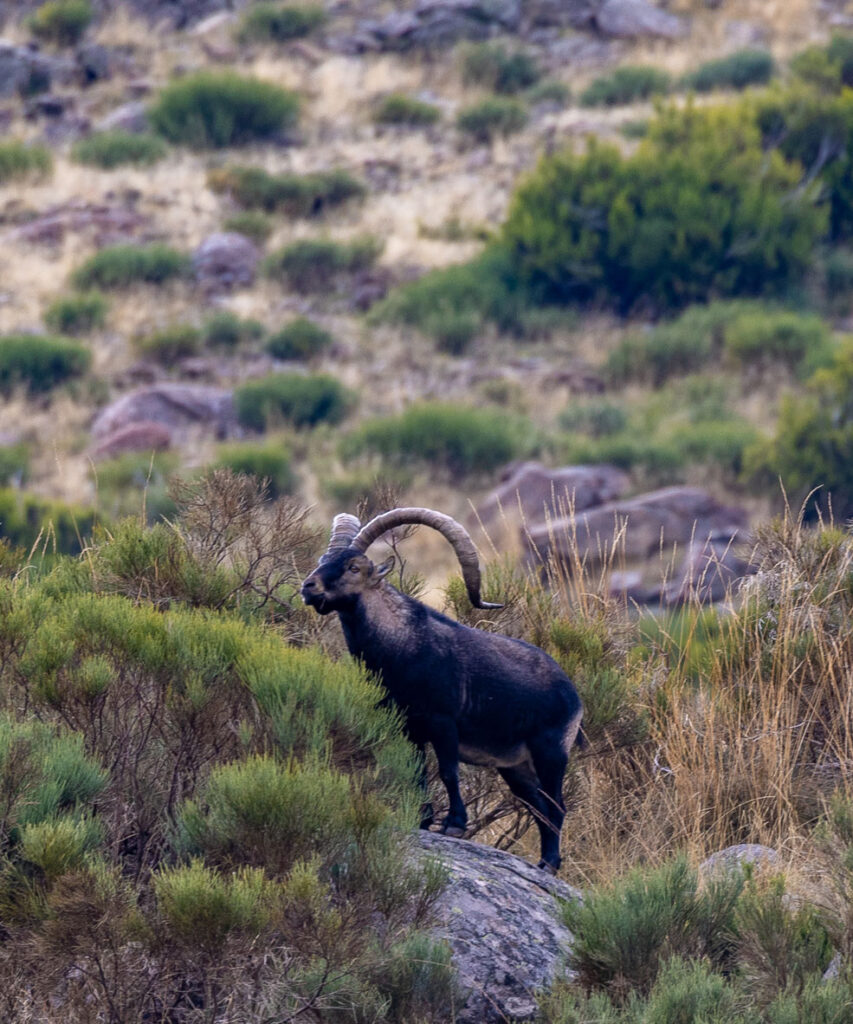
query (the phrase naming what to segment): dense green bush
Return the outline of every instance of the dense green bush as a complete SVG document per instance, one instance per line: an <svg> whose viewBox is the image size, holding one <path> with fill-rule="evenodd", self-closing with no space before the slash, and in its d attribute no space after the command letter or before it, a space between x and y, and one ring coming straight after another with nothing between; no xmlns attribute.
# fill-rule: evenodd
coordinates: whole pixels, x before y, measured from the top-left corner
<svg viewBox="0 0 853 1024"><path fill-rule="evenodd" d="M460 355L464 353L482 328L482 318L477 311L436 310L421 326L425 333L434 339L439 350L451 355Z"/></svg>
<svg viewBox="0 0 853 1024"><path fill-rule="evenodd" d="M236 473L252 475L259 479L268 481L268 493L270 498L276 498L292 492L297 481L292 466L290 453L282 441L271 441L265 444L257 444L249 442L237 443L219 447L215 462L215 466L229 468Z"/></svg>
<svg viewBox="0 0 853 1024"><path fill-rule="evenodd" d="M0 141L0 184L23 178L34 177L42 177L51 172L53 165L51 153L46 147L38 144L27 144L17 140Z"/></svg>
<svg viewBox="0 0 853 1024"><path fill-rule="evenodd" d="M335 281L340 275L355 273L368 268L373 264L381 251L381 243L370 237L362 237L346 242L318 238L298 240L273 253L265 260L264 269L267 275L274 278L283 278L292 289L303 292L325 292L334 287Z"/></svg>
<svg viewBox="0 0 853 1024"><path fill-rule="evenodd" d="M376 106L373 116L374 121L379 124L412 127L426 127L434 124L440 119L441 115L439 108L434 105L402 93L393 93L383 98Z"/></svg>
<svg viewBox="0 0 853 1024"><path fill-rule="evenodd" d="M290 173L272 174L256 167L231 167L213 172L209 177L210 186L216 191L227 192L239 204L250 209L259 209L269 212L279 211L293 217L307 217L318 216L349 201L363 199L366 194L366 185L341 168L302 175Z"/></svg>
<svg viewBox="0 0 853 1024"><path fill-rule="evenodd" d="M211 314L204 322L200 332L203 345L228 350L232 350L242 343L259 339L265 334L265 329L261 323L253 319L245 319L228 310L224 310Z"/></svg>
<svg viewBox="0 0 853 1024"><path fill-rule="evenodd" d="M140 354L168 366L178 360L199 354L202 349L202 335L200 329L188 324L177 324L134 339L133 345Z"/></svg>
<svg viewBox="0 0 853 1024"><path fill-rule="evenodd" d="M293 126L298 118L299 102L296 95L273 84L227 72L200 71L178 79L163 89L148 113L153 129L171 142L196 148L220 148L243 145L268 138Z"/></svg>
<svg viewBox="0 0 853 1024"><path fill-rule="evenodd" d="M353 397L335 378L325 375L307 375L281 373L246 382L237 388L234 396L238 419L244 427L261 431L277 423L286 423L298 428L315 426L322 422L336 425L344 418L353 402Z"/></svg>
<svg viewBox="0 0 853 1024"><path fill-rule="evenodd" d="M25 387L31 395L47 392L62 383L85 374L91 362L91 353L89 349L76 342L64 338L41 335L20 334L0 336L0 394L8 396L18 387Z"/></svg>
<svg viewBox="0 0 853 1024"><path fill-rule="evenodd" d="M44 320L47 327L59 333L74 336L81 336L103 327L105 323L108 306L107 300L98 292L94 291L75 295L64 296L54 301L45 311Z"/></svg>
<svg viewBox="0 0 853 1024"><path fill-rule="evenodd" d="M584 155L567 152L544 159L537 170L517 189L502 235L522 280L554 301L595 300L613 303L625 311L641 301L665 309L711 298L779 290L800 279L813 262L813 248L826 229L826 213L815 205L813 190L799 188L800 168L786 162L778 152L764 153L757 128L735 108L690 108L662 110L633 156L626 158L614 147L592 143Z"/></svg>
<svg viewBox="0 0 853 1024"><path fill-rule="evenodd" d="M314 322L303 316L292 321L279 330L270 335L265 344L266 350L275 358L285 360L309 360L318 355L332 344L333 338L331 334Z"/></svg>
<svg viewBox="0 0 853 1024"><path fill-rule="evenodd" d="M326 19L326 12L320 4L307 4L297 5L263 2L254 4L244 15L238 34L240 40L246 42L263 42L282 43L294 39L306 37L323 25Z"/></svg>
<svg viewBox="0 0 853 1024"><path fill-rule="evenodd" d="M745 49L733 53L726 57L706 62L683 78L683 85L698 92L708 92L718 89L733 89L740 90L752 85L764 85L772 78L775 68L774 62L771 52L763 50Z"/></svg>
<svg viewBox="0 0 853 1024"><path fill-rule="evenodd" d="M19 486L26 482L29 471L29 451L26 445L22 443L0 446L0 487L4 488L13 483ZM2 524L0 524L0 531L2 531Z"/></svg>
<svg viewBox="0 0 853 1024"><path fill-rule="evenodd" d="M522 50L509 50L502 42L484 42L472 44L464 50L462 62L463 81L467 84L477 84L500 94L514 94L522 91L537 83L541 73L534 57L529 53Z"/></svg>
<svg viewBox="0 0 853 1024"><path fill-rule="evenodd" d="M72 46L79 42L93 19L94 13L89 0L50 0L40 6L28 21L29 28L37 38L61 46Z"/></svg>
<svg viewBox="0 0 853 1024"><path fill-rule="evenodd" d="M190 262L187 256L162 243L153 243L148 245L118 244L101 249L72 273L72 283L76 288L85 289L97 288L110 289L124 288L139 283L159 285L168 280L184 276L189 270Z"/></svg>
<svg viewBox="0 0 853 1024"><path fill-rule="evenodd" d="M165 143L158 137L116 130L98 132L76 142L72 148L72 157L76 162L108 170L125 165L150 166L165 157L167 150Z"/></svg>
<svg viewBox="0 0 853 1024"><path fill-rule="evenodd" d="M530 429L528 424L514 420L499 410L468 408L457 405L438 403L421 403L410 407L402 414L374 419L365 423L342 443L346 455L373 451L392 463L422 462L455 476L489 472L521 454L530 443Z"/></svg>
<svg viewBox="0 0 853 1024"><path fill-rule="evenodd" d="M272 233L274 226L272 220L265 214L259 211L251 210L241 210L225 218L223 222L223 230L242 234L254 241L257 245L262 247Z"/></svg>
<svg viewBox="0 0 853 1024"><path fill-rule="evenodd" d="M582 403L575 402L562 412L558 419L559 426L566 431L578 431L597 438L610 436L624 431L628 424L628 416L624 405L607 399L593 400Z"/></svg>
<svg viewBox="0 0 853 1024"><path fill-rule="evenodd" d="M542 104L550 104L556 107L561 108L567 105L571 98L571 90L569 86L560 80L552 78L548 78L540 81L531 87L525 94L526 99L531 105Z"/></svg>
<svg viewBox="0 0 853 1024"><path fill-rule="evenodd" d="M500 136L508 136L522 130L527 123L528 117L527 110L523 103L513 98L493 96L461 109L456 120L457 129L479 143L488 143Z"/></svg>
<svg viewBox="0 0 853 1024"><path fill-rule="evenodd" d="M34 548L36 552L71 554L79 553L92 533L95 516L91 510L44 499L25 492L3 488L0 492L0 534L9 544L29 551Z"/></svg>
<svg viewBox="0 0 853 1024"><path fill-rule="evenodd" d="M135 453L130 452L98 463L93 472L98 508L111 519L119 519L125 516L142 516L150 524L174 514L176 506L169 494L169 480L178 467L175 455L169 452Z"/></svg>
<svg viewBox="0 0 853 1024"><path fill-rule="evenodd" d="M739 313L724 329L724 353L741 364L752 364L767 368L778 365L793 371L808 373L831 358L832 346L831 334L825 322L818 316L784 312L775 313L757 310Z"/></svg>
<svg viewBox="0 0 853 1024"><path fill-rule="evenodd" d="M617 68L610 74L596 78L581 94L580 101L583 106L617 106L646 100L652 97L666 94L670 90L671 80L668 73L656 67L640 65L630 65Z"/></svg>

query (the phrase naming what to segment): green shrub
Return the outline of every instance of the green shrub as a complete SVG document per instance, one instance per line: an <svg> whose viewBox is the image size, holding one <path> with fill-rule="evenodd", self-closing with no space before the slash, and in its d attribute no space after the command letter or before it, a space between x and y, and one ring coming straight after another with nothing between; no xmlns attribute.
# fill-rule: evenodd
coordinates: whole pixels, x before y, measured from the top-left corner
<svg viewBox="0 0 853 1024"><path fill-rule="evenodd" d="M219 447L215 466L228 468L237 473L252 475L259 479L268 481L268 496L273 499L292 492L295 488L296 478L292 468L290 453L281 441L273 441L262 445L247 442Z"/></svg>
<svg viewBox="0 0 853 1024"><path fill-rule="evenodd" d="M823 301L831 314L844 316L849 312L853 303L853 253L850 249L840 248L832 248L825 255L823 261Z"/></svg>
<svg viewBox="0 0 853 1024"><path fill-rule="evenodd" d="M581 156L568 152L546 158L515 194L502 234L521 280L552 301L608 301L627 311L639 301L665 309L709 298L779 291L801 278L813 261L813 249L826 228L826 214L817 207L809 190L797 189L801 170L775 153L764 153L756 127L735 108L690 108L663 110L632 157L625 158L613 147L593 143Z"/></svg>
<svg viewBox="0 0 853 1024"><path fill-rule="evenodd" d="M189 270L190 262L187 256L160 242L143 246L128 244L113 245L100 250L73 272L72 284L79 289L101 288L108 289L125 288L138 283L159 285L171 279L184 276Z"/></svg>
<svg viewBox="0 0 853 1024"><path fill-rule="evenodd" d="M0 489L0 535L12 546L49 554L78 554L92 533L95 517L92 510L45 499L13 489Z"/></svg>
<svg viewBox="0 0 853 1024"><path fill-rule="evenodd" d="M209 184L216 191L229 193L239 204L248 208L258 208L268 212L280 211L294 217L306 217L319 216L331 209L350 201L363 199L367 192L364 184L341 168L302 175L289 173L272 175L260 168L244 167L232 167L213 172L209 177Z"/></svg>
<svg viewBox="0 0 853 1024"><path fill-rule="evenodd" d="M0 336L0 394L8 396L18 387L25 387L30 395L47 392L62 383L84 374L90 366L91 356L89 349L76 342L58 337L23 334Z"/></svg>
<svg viewBox="0 0 853 1024"><path fill-rule="evenodd" d="M631 65L617 68L612 73L595 79L580 96L580 103L584 106L617 106L647 100L652 97L666 94L670 90L671 82L669 73L653 66Z"/></svg>
<svg viewBox="0 0 853 1024"><path fill-rule="evenodd" d="M274 358L285 360L309 360L318 355L332 344L333 338L331 334L314 322L301 316L268 337L265 348Z"/></svg>
<svg viewBox="0 0 853 1024"><path fill-rule="evenodd" d="M0 487L5 488L14 483L19 486L26 482L29 472L29 452L26 444L21 443L17 444L0 446ZM2 523L0 523L0 533L2 533Z"/></svg>
<svg viewBox="0 0 853 1024"><path fill-rule="evenodd" d="M635 471L656 485L675 482L684 469L685 456L675 439L669 437L651 436L636 430L629 430L595 439L575 436L568 439L560 448L562 459L568 463L581 464L597 464L606 463L627 471Z"/></svg>
<svg viewBox="0 0 853 1024"><path fill-rule="evenodd" d="M174 515L177 507L169 495L169 479L178 467L175 456L170 452L144 453L128 453L98 463L94 472L98 507L112 519L119 519L125 516L139 516L143 511L146 522L152 523L162 518Z"/></svg>
<svg viewBox="0 0 853 1024"><path fill-rule="evenodd" d="M571 90L568 85L558 79L548 78L538 82L525 92L525 97L531 105L542 104L550 104L556 107L561 108L567 105L571 98Z"/></svg>
<svg viewBox="0 0 853 1024"><path fill-rule="evenodd" d="M514 421L501 411L490 409L478 409L442 403L422 403L412 406L402 414L374 419L365 423L344 442L344 453L375 452L392 463L422 462L456 476L489 472L523 453L525 445L524 433L530 430L522 423Z"/></svg>
<svg viewBox="0 0 853 1024"><path fill-rule="evenodd" d="M583 903L568 903L563 908L564 919L575 936L575 943L569 957L569 965L578 972L578 979L585 988L607 990L620 999L633 989L639 994L649 994L658 977L664 956L706 956L712 966L723 966L731 962L734 915L744 880L739 872L731 872L699 891L697 875L681 857L658 868L632 870L622 877L587 893Z"/></svg>
<svg viewBox="0 0 853 1024"><path fill-rule="evenodd" d="M180 324L171 326L135 339L133 343L139 353L167 366L178 360L199 354L202 347L202 335L199 329L191 325Z"/></svg>
<svg viewBox="0 0 853 1024"><path fill-rule="evenodd" d="M94 15L90 0L51 0L40 6L29 20L28 25L33 34L38 38L60 46L72 46L79 42L93 19Z"/></svg>
<svg viewBox="0 0 853 1024"><path fill-rule="evenodd" d="M691 424L673 429L669 440L679 452L683 463L687 465L714 465L720 467L728 476L731 481L737 481L743 469L745 454L755 442L758 435L756 429L746 421L733 419L720 422L711 421Z"/></svg>
<svg viewBox="0 0 853 1024"><path fill-rule="evenodd" d="M22 861L40 869L49 884L64 874L81 869L85 864L89 854L99 845L102 839L102 831L96 822L89 818L76 819L65 817L57 819L28 824L21 829L18 853Z"/></svg>
<svg viewBox="0 0 853 1024"><path fill-rule="evenodd" d="M54 301L45 311L44 320L47 327L61 334L75 336L85 335L104 326L108 307L107 299L98 292L86 292L81 294L65 296Z"/></svg>
<svg viewBox="0 0 853 1024"><path fill-rule="evenodd" d="M561 413L558 419L559 426L565 431L578 431L597 438L610 436L624 431L628 424L628 417L623 404L618 404L610 400L592 400L585 403L575 403Z"/></svg>
<svg viewBox="0 0 853 1024"><path fill-rule="evenodd" d="M274 374L242 384L235 391L234 399L239 422L247 428L262 431L276 422L284 422L298 428L315 426L322 422L337 424L345 417L354 399L336 378L324 375Z"/></svg>
<svg viewBox="0 0 853 1024"><path fill-rule="evenodd" d="M694 71L684 76L683 85L698 92L708 92L718 89L730 89L741 90L752 85L764 85L771 79L775 70L774 60L770 52L764 50L744 49L723 58L710 61L701 65Z"/></svg>
<svg viewBox="0 0 853 1024"><path fill-rule="evenodd" d="M739 992L721 975L713 971L707 962L673 957L662 966L650 994L643 1016L644 1024L709 1024L720 1024L737 1023L742 1002Z"/></svg>
<svg viewBox="0 0 853 1024"><path fill-rule="evenodd" d="M53 163L50 151L44 146L37 144L27 144L17 140L0 141L0 184L24 178L34 177L39 178L47 175L52 171Z"/></svg>
<svg viewBox="0 0 853 1024"><path fill-rule="evenodd" d="M337 277L367 269L374 263L382 248L381 244L368 236L343 243L328 239L305 239L296 241L273 253L266 260L264 266L265 273L272 278L283 278L292 289L302 292L326 292L332 288Z"/></svg>
<svg viewBox="0 0 853 1024"><path fill-rule="evenodd" d="M203 345L211 347L232 350L242 343L259 339L265 333L265 329L261 323L253 319L244 319L229 310L223 310L210 315L204 322L200 332Z"/></svg>
<svg viewBox="0 0 853 1024"><path fill-rule="evenodd" d="M790 62L790 70L801 80L828 93L838 93L842 86L853 87L853 41L851 37L835 34L828 46L812 46L796 55Z"/></svg>
<svg viewBox="0 0 853 1024"><path fill-rule="evenodd" d="M472 44L464 50L462 65L463 81L467 84L477 84L500 94L513 94L523 91L536 83L541 75L534 57L529 53L519 50L511 51L501 42L484 42Z"/></svg>
<svg viewBox="0 0 853 1024"><path fill-rule="evenodd" d="M223 231L234 232L247 236L259 246L264 245L273 231L273 224L270 218L262 212L253 210L244 210L229 216L223 222Z"/></svg>
<svg viewBox="0 0 853 1024"><path fill-rule="evenodd" d="M125 165L150 166L165 157L167 150L165 143L157 137L117 130L98 132L76 142L72 148L72 157L76 162L108 170Z"/></svg>
<svg viewBox="0 0 853 1024"><path fill-rule="evenodd" d="M402 93L394 93L385 97L379 102L374 111L373 118L376 123L386 125L394 125L410 127L425 127L435 124L441 117L441 110L434 105L417 99Z"/></svg>
<svg viewBox="0 0 853 1024"><path fill-rule="evenodd" d="M240 40L246 42L263 42L282 43L294 39L306 37L323 25L326 20L326 12L320 4L286 5L264 2L255 4L244 15L238 35Z"/></svg>
<svg viewBox="0 0 853 1024"><path fill-rule="evenodd" d="M500 136L508 136L522 130L527 123L528 115L525 106L516 99L494 96L485 99L462 109L457 116L456 123L458 130L469 136L475 141L481 143L488 143Z"/></svg>
<svg viewBox="0 0 853 1024"><path fill-rule="evenodd" d="M482 317L474 310L461 311L438 309L421 325L425 333L434 339L438 349L451 355L462 355L482 328Z"/></svg>
<svg viewBox="0 0 853 1024"><path fill-rule="evenodd" d="M740 364L754 364L766 367L779 364L791 371L811 372L831 357L832 343L830 331L822 319L815 315L805 315L788 312L770 313L757 310L739 314L725 328L724 352Z"/></svg>
<svg viewBox="0 0 853 1024"><path fill-rule="evenodd" d="M148 113L153 128L170 142L198 149L238 146L269 138L293 126L298 118L299 102L296 95L273 84L227 72L200 71L177 80L164 88Z"/></svg>

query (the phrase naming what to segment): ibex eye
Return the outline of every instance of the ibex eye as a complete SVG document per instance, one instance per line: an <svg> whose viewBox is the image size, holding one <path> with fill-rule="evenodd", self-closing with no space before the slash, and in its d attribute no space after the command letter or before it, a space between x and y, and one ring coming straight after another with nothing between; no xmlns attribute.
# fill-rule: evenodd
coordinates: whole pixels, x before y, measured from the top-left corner
<svg viewBox="0 0 853 1024"><path fill-rule="evenodd" d="M357 565L352 565L348 568L351 573L359 573L360 571L359 566Z"/></svg>

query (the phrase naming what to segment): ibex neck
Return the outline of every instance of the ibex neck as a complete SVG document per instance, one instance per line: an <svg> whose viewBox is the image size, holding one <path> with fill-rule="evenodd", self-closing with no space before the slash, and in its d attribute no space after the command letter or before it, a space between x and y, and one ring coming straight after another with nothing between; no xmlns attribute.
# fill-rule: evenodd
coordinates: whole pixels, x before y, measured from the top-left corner
<svg viewBox="0 0 853 1024"><path fill-rule="evenodd" d="M409 615L410 600L388 584L384 584L361 595L353 608L339 613L339 617L350 653L364 660L370 668L379 669L375 652L387 650L389 644L393 645L405 630Z"/></svg>

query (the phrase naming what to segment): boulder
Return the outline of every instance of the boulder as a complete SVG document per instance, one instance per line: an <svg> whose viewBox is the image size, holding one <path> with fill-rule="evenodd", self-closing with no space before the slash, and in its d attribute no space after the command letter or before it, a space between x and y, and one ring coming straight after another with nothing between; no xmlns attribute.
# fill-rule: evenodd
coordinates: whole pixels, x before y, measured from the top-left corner
<svg viewBox="0 0 853 1024"><path fill-rule="evenodd" d="M664 603L676 604L695 599L704 603L722 601L735 589L737 582L754 571L748 560L741 557L734 547L735 535L726 529L713 532L706 540L695 539L689 543L686 555L674 580L664 588L661 596Z"/></svg>
<svg viewBox="0 0 853 1024"><path fill-rule="evenodd" d="M164 382L134 390L105 407L95 418L91 430L93 438L100 442L133 424L155 423L175 434L193 427L201 427L217 438L229 437L237 425L232 393L229 389L206 386Z"/></svg>
<svg viewBox="0 0 853 1024"><path fill-rule="evenodd" d="M779 862L779 854L772 848L757 844L737 844L713 853L700 864L698 870L700 876L704 881L722 872L728 872L734 870L741 870L744 864L752 864L765 867L775 867Z"/></svg>
<svg viewBox="0 0 853 1024"><path fill-rule="evenodd" d="M168 449L172 442L172 433L168 428L159 423L147 421L141 421L127 424L107 435L91 451L92 458L96 461L107 458L114 458L128 453L162 451Z"/></svg>
<svg viewBox="0 0 853 1024"><path fill-rule="evenodd" d="M664 11L643 0L605 0L595 13L594 22L599 31L606 36L617 38L662 38L672 40L680 39L688 34L688 23L682 18Z"/></svg>
<svg viewBox="0 0 853 1024"><path fill-rule="evenodd" d="M199 285L209 294L226 292L253 284L261 250L248 237L235 232L218 232L207 237L194 252L192 258L193 271Z"/></svg>
<svg viewBox="0 0 853 1024"><path fill-rule="evenodd" d="M29 94L47 90L56 85L67 85L74 81L78 73L77 63L59 55L49 56L43 53L34 45L18 46L5 39L0 39L0 98L17 94Z"/></svg>
<svg viewBox="0 0 853 1024"><path fill-rule="evenodd" d="M551 27L580 29L589 27L594 20L597 4L594 0L527 0L524 11L525 21L528 27Z"/></svg>
<svg viewBox="0 0 853 1024"><path fill-rule="evenodd" d="M530 560L535 564L546 558L553 541L556 556L569 566L579 557L591 565L607 560L618 532L617 554L627 560L645 560L668 555L674 546L706 541L713 535L726 533L731 539L747 527L747 515L744 509L724 505L702 488L674 486L643 494L627 500L614 501L569 517L554 520L551 524L534 524L525 533L523 541Z"/></svg>
<svg viewBox="0 0 853 1024"><path fill-rule="evenodd" d="M443 862L450 880L436 908L436 934L449 942L463 991L463 1004L447 1014L458 1024L494 1024L531 1019L537 1011L536 993L551 985L569 950L573 936L559 919L556 900L581 900L580 892L518 857L480 844L423 831L416 837L421 850Z"/></svg>
<svg viewBox="0 0 853 1024"><path fill-rule="evenodd" d="M629 480L625 472L610 466L573 466L550 469L535 461L512 464L505 472L501 484L476 510L478 520L487 528L500 520L502 513L515 522L522 518L527 526L543 524L548 519L560 518L571 507L577 513L620 498L628 488Z"/></svg>
<svg viewBox="0 0 853 1024"><path fill-rule="evenodd" d="M184 28L222 11L228 11L246 6L246 0L183 0L130 0L129 4L138 14L153 22L166 21L172 28Z"/></svg>
<svg viewBox="0 0 853 1024"><path fill-rule="evenodd" d="M147 110L147 104L141 101L134 101L123 104L111 111L97 122L95 126L97 131L122 131L135 134L145 133L149 129Z"/></svg>
<svg viewBox="0 0 853 1024"><path fill-rule="evenodd" d="M129 237L136 235L148 224L148 219L129 207L99 203L88 203L82 200L72 200L43 210L38 216L12 229L11 236L14 240L28 243L53 245L61 243L67 232L86 234L99 247L117 242L127 241Z"/></svg>

